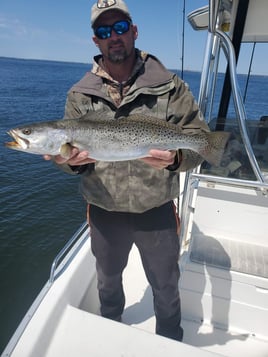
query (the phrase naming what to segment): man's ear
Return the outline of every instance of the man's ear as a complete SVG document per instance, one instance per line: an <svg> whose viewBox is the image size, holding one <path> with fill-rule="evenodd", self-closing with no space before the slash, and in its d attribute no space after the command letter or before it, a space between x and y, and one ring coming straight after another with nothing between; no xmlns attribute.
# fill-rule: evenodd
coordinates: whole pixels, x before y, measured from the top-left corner
<svg viewBox="0 0 268 357"><path fill-rule="evenodd" d="M135 41L138 37L138 30L137 25L132 25L132 28Z"/></svg>
<svg viewBox="0 0 268 357"><path fill-rule="evenodd" d="M95 36L93 36L92 39L96 46L99 47L99 42L97 37Z"/></svg>

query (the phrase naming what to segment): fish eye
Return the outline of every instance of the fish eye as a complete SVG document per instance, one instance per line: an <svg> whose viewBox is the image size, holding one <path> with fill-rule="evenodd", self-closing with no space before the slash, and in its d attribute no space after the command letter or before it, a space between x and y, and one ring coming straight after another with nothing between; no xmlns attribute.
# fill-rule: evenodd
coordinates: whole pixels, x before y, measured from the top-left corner
<svg viewBox="0 0 268 357"><path fill-rule="evenodd" d="M31 133L31 129L27 128L25 129L23 129L22 132L24 135L30 135Z"/></svg>

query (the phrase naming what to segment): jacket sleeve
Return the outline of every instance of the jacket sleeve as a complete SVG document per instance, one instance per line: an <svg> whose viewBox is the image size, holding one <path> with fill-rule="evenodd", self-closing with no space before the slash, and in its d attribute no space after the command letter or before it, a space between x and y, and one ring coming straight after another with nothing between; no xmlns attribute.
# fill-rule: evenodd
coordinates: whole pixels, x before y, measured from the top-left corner
<svg viewBox="0 0 268 357"><path fill-rule="evenodd" d="M79 118L86 114L90 106L91 101L90 97L85 95L81 93L75 92L71 90L68 93L66 102L65 106L65 110L64 119L74 119Z"/></svg>
<svg viewBox="0 0 268 357"><path fill-rule="evenodd" d="M193 95L190 91L188 85L177 76L174 76L175 87L170 96L168 114L168 120L172 121L181 127L183 133L187 134L191 134L201 132L209 132L210 130L208 126L205 121L203 116ZM197 166L202 163L203 159L200 155L190 150L186 149L181 149L181 160L177 171L185 171L193 168Z"/></svg>

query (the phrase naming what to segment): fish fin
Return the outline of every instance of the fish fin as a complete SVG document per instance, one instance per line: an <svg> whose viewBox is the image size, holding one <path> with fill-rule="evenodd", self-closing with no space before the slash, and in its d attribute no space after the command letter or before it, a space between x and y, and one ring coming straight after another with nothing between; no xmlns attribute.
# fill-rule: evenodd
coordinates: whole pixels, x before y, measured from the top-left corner
<svg viewBox="0 0 268 357"><path fill-rule="evenodd" d="M230 136L230 132L216 131L215 132L211 132L207 133L208 146L205 148L203 152L200 152L200 154L206 161L214 166L220 166L220 165L225 148Z"/></svg>
<svg viewBox="0 0 268 357"><path fill-rule="evenodd" d="M73 146L72 146L68 143L64 143L66 144L62 144L60 148L60 154L63 158L68 159L70 158Z"/></svg>

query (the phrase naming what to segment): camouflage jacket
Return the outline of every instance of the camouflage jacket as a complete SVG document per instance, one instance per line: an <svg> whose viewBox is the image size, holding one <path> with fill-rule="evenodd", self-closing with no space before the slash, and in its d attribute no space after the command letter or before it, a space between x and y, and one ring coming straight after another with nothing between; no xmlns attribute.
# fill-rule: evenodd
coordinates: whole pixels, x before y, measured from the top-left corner
<svg viewBox="0 0 268 357"><path fill-rule="evenodd" d="M176 75L167 70L156 58L136 49L137 55L137 62L131 77L126 83L119 83L113 80L105 71L102 66L102 56L96 56L92 71L87 73L82 79L71 88L68 94L65 111L65 118L77 118L92 111L102 112L104 116L113 112L114 117L127 116L134 113L141 113L172 121L181 127L185 133L189 133L209 130L201 115L198 107L187 85ZM180 191L179 178L179 172L190 169L198 165L202 160L198 155L189 150L182 150L182 161L177 170L173 171L166 169L160 170L154 169L140 160L117 162L98 162L88 165L81 177L80 189L87 202L111 211L134 212L140 213L163 204L177 197ZM63 164L64 171L73 172Z"/></svg>

